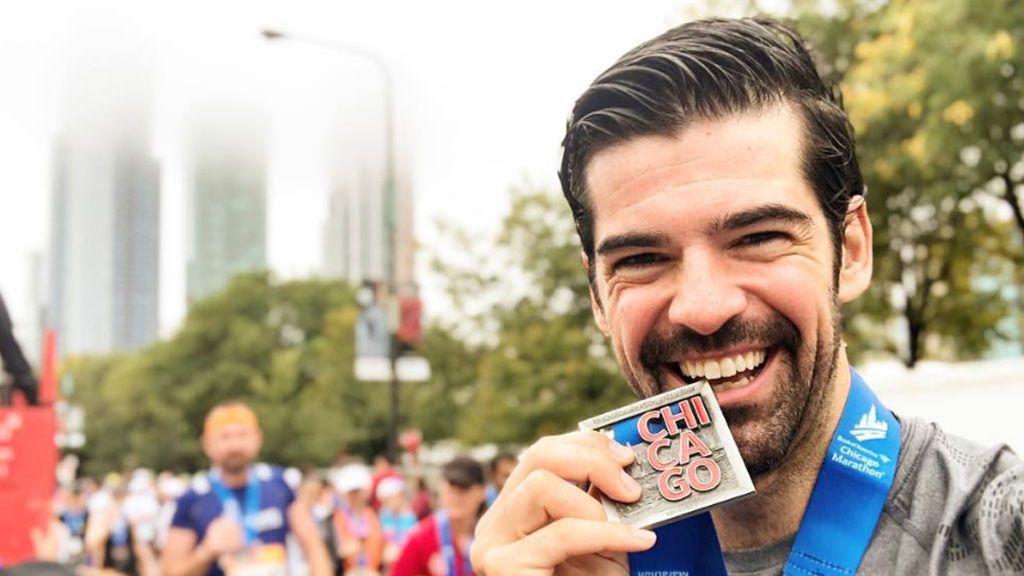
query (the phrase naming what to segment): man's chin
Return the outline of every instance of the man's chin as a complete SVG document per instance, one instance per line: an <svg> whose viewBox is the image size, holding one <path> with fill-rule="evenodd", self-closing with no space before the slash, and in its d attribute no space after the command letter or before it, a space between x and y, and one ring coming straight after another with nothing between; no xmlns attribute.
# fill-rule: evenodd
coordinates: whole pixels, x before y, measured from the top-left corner
<svg viewBox="0 0 1024 576"><path fill-rule="evenodd" d="M219 466L224 473L231 474L238 474L247 470L250 464L250 459L244 458L231 459L227 459L221 462Z"/></svg>
<svg viewBox="0 0 1024 576"><path fill-rule="evenodd" d="M785 423L770 423L755 419L754 415L742 408L729 411L734 414L725 413L726 418L741 456L752 479L762 477L780 468L786 460L794 430L786 430L785 426L777 426Z"/></svg>

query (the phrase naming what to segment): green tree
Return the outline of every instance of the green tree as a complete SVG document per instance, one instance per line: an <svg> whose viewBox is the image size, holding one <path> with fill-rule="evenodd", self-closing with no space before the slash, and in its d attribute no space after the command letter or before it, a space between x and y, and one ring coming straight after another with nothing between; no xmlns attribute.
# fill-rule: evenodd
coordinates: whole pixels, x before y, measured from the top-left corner
<svg viewBox="0 0 1024 576"><path fill-rule="evenodd" d="M357 313L352 290L342 283L311 280L275 284L266 273L238 276L224 291L194 305L176 335L137 353L71 360L64 369L76 382L72 400L85 406L88 443L83 452L92 473L139 465L155 468L196 469L205 465L199 444L203 418L220 401L239 399L250 403L259 416L265 439L262 459L288 465L328 464L344 444L367 453L383 434L380 425L385 409L372 387L355 381L352 372L354 322Z"/></svg>
<svg viewBox="0 0 1024 576"><path fill-rule="evenodd" d="M587 279L581 264L581 252L570 215L560 197L543 190L514 189L510 210L493 242L469 242L468 236L455 232L450 235L462 259L457 263L435 257L435 267L446 279L450 298L456 310L463 311L451 325L449 333L467 332L477 336L467 356L475 362L472 387L469 372L459 375L457 397L464 409L457 425L458 437L469 442L527 443L540 435L573 430L579 420L631 399L605 341L594 325L590 308Z"/></svg>
<svg viewBox="0 0 1024 576"><path fill-rule="evenodd" d="M1024 163L1013 183L1009 167L1024 156L1024 133L1016 141L1011 135L1024 107L1024 85L1006 71L1020 69L1021 61L1016 46L1024 35L1024 15L998 0L966 3L943 0L890 2L867 18L848 21L858 38L842 80L848 109L857 132L861 164L866 178L875 233L876 275L866 303L852 309L882 323L897 317L904 328L906 347L898 352L909 367L925 356L975 358L1000 337L999 321L1011 311L1001 286L1010 280L1024 253L1021 242L1013 240L1011 219L1000 215L994 204L1000 203L1008 214L1020 214L1020 198L1010 192L1024 176ZM896 352L893 342L871 337L860 340L882 342L883 347Z"/></svg>
<svg viewBox="0 0 1024 576"><path fill-rule="evenodd" d="M846 310L847 338L855 358L880 352L898 355L910 367L923 357L975 358L1004 336L999 327L1014 303L1005 296L1024 258L1020 186L1024 173L1024 126L1020 126L1024 100L1020 44L1024 36L1024 14L1005 0L957 1L891 1L845 0L826 4L816 0L796 1L796 24L821 58L820 65L827 78L840 84L857 136L860 162L869 190L869 207L875 231L875 280L868 294ZM894 328L903 335L893 339Z"/></svg>

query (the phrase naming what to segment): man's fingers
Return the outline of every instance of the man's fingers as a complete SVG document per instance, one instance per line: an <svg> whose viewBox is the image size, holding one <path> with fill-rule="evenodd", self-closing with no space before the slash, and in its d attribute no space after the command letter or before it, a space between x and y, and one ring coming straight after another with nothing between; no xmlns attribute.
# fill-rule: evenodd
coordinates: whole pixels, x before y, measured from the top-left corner
<svg viewBox="0 0 1024 576"><path fill-rule="evenodd" d="M495 510L496 517L489 520L494 523L494 539L498 541L510 541L536 531L553 520L570 517L601 521L606 520L606 514L600 502L567 481L547 470L534 470L505 500L499 509Z"/></svg>
<svg viewBox="0 0 1024 576"><path fill-rule="evenodd" d="M657 538L654 532L630 527L622 524L569 518L562 518L535 532L520 542L527 556L537 558L542 566L556 566L571 557L589 554L624 552L637 552L647 550L654 546Z"/></svg>
<svg viewBox="0 0 1024 576"><path fill-rule="evenodd" d="M526 452L510 477L503 492L515 489L534 470L547 469L563 479L577 483L590 482L611 498L625 502L636 501L640 495L640 486L622 470L636 459L632 450L616 443L604 435L596 432L577 432L542 439Z"/></svg>
<svg viewBox="0 0 1024 576"><path fill-rule="evenodd" d="M632 528L621 524L572 518L564 518L554 522L516 542L490 550L481 558L477 569L490 576L501 576L507 574L552 574L555 568L570 558L589 554L637 552L649 549L654 545L656 538L653 532Z"/></svg>

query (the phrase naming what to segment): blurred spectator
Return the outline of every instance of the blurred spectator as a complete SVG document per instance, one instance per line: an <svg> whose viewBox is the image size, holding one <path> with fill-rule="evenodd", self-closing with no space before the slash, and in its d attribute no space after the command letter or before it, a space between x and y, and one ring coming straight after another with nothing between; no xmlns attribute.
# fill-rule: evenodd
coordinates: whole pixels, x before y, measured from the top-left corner
<svg viewBox="0 0 1024 576"><path fill-rule="evenodd" d="M154 546L157 534L157 525L160 509L153 473L149 470L140 468L132 472L127 487L128 494L123 503L123 510L126 517L131 524L135 526L138 537L150 547Z"/></svg>
<svg viewBox="0 0 1024 576"><path fill-rule="evenodd" d="M51 562L70 563L75 559L72 555L71 536L69 530L55 515L50 517L47 524L41 528L33 528L29 535L32 543L35 559L40 561ZM54 513L58 514L56 508L53 508ZM6 576L8 572L0 572Z"/></svg>
<svg viewBox="0 0 1024 576"><path fill-rule="evenodd" d="M431 514L433 509L431 493L425 481L422 477L415 478L415 489L410 504L412 510L418 520L422 520Z"/></svg>
<svg viewBox="0 0 1024 576"><path fill-rule="evenodd" d="M341 562L338 558L338 554L335 544L334 522L332 516L334 509L334 494L315 469L309 468L303 475L295 494L296 502L306 509L316 528L316 532L326 548L332 565L332 573L338 575L342 573ZM301 551L293 548L298 548L298 543L293 539L289 539L289 576L300 576L309 573L309 568ZM297 557L295 562L291 562L293 556Z"/></svg>
<svg viewBox="0 0 1024 576"><path fill-rule="evenodd" d="M374 457L374 469L371 484L369 488L370 500L370 504L375 511L380 510L380 502L377 498L376 493L377 488L381 481L387 478L395 478L402 479L401 474L394 468L394 464L387 455L382 454Z"/></svg>
<svg viewBox="0 0 1024 576"><path fill-rule="evenodd" d="M469 456L458 456L443 467L439 498L439 508L436 513L419 522L409 536L405 546L392 569L391 576L472 576L473 572L469 557L469 552L476 523L484 507L485 499L485 480L483 467Z"/></svg>
<svg viewBox="0 0 1024 576"><path fill-rule="evenodd" d="M497 498L505 483L511 474L517 463L517 457L509 452L499 452L491 461L489 469L490 475L490 482L487 487L487 506L492 505Z"/></svg>
<svg viewBox="0 0 1024 576"><path fill-rule="evenodd" d="M159 474L157 478L157 496L160 507L156 524L156 533L155 548L158 552L163 550L177 503L177 499L183 495L189 486L186 479L177 476L168 470Z"/></svg>
<svg viewBox="0 0 1024 576"><path fill-rule="evenodd" d="M93 489L87 500L87 505L88 511L91 516L103 511L109 504L111 500L111 493L113 490L120 489L123 483L121 475L117 473L112 472L105 475L102 485Z"/></svg>
<svg viewBox="0 0 1024 576"><path fill-rule="evenodd" d="M393 477L382 480L378 485L376 495L381 504L379 519L384 540L383 564L386 570L397 558L406 540L409 533L415 526L417 522L417 518L407 504L405 492L405 483L401 480Z"/></svg>
<svg viewBox="0 0 1024 576"><path fill-rule="evenodd" d="M218 405L206 416L202 441L203 450L211 460L212 468L207 476L195 478L190 489L179 499L165 547L163 561L164 576L219 575L226 573L284 574L287 566L286 537L290 531L297 538L314 576L325 576L331 572L328 556L306 509L295 503L294 493L285 482L280 468L264 464L253 464L262 444L262 437L255 414L247 405L235 402Z"/></svg>
<svg viewBox="0 0 1024 576"><path fill-rule="evenodd" d="M381 574L384 541L377 515L369 504L369 491L372 480L368 468L361 464L350 464L336 471L332 478L332 482L338 493L339 503L333 515L333 523L337 538L337 549L344 566L344 573L362 576Z"/></svg>
<svg viewBox="0 0 1024 576"><path fill-rule="evenodd" d="M101 510L90 513L86 530L85 543L91 566L95 567L94 574L124 574L130 576L143 576L157 573L155 556L151 547L140 531L139 524L129 517L127 504L128 488L112 479L107 485L109 500Z"/></svg>
<svg viewBox="0 0 1024 576"><path fill-rule="evenodd" d="M60 522L66 527L68 534L68 553L70 562L78 563L84 559L85 550L84 545L88 514L85 495L83 494L81 485L75 484L67 489L62 511L59 515Z"/></svg>

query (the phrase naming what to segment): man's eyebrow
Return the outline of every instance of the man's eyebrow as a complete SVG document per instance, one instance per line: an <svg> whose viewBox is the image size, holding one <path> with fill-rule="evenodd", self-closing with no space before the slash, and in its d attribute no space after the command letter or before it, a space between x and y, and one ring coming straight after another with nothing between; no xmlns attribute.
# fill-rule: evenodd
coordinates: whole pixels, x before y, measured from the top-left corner
<svg viewBox="0 0 1024 576"><path fill-rule="evenodd" d="M608 237L601 242L596 250L598 254L603 256L620 249L627 248L660 247L668 244L670 240L668 236L664 234L654 233L628 233Z"/></svg>
<svg viewBox="0 0 1024 576"><path fill-rule="evenodd" d="M708 226L706 231L710 234L735 231L768 221L774 221L805 226L813 226L814 222L811 216L804 212L782 204L767 204L731 214L713 221Z"/></svg>

